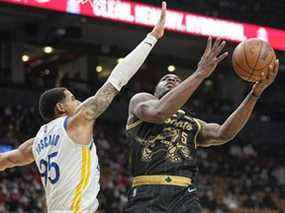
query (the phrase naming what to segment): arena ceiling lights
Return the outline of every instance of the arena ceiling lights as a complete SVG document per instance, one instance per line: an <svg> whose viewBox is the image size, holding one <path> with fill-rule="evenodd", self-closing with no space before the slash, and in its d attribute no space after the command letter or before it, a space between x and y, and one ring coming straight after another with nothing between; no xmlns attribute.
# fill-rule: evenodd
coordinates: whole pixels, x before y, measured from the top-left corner
<svg viewBox="0 0 285 213"><path fill-rule="evenodd" d="M0 1L27 6L36 7L86 16L107 19L126 23L134 25L147 26L152 26L156 23L160 13L160 8L145 4L138 3L130 1L108 0L25 0L0 0ZM186 34L194 34L204 36L222 37L221 38L233 41L242 41L248 38L257 37L270 42L273 48L280 50L285 50L285 30L276 29L268 27L254 25L252 24L241 23L214 18L198 15L182 11L174 10L168 10L168 16L166 24L166 29L173 31Z"/></svg>

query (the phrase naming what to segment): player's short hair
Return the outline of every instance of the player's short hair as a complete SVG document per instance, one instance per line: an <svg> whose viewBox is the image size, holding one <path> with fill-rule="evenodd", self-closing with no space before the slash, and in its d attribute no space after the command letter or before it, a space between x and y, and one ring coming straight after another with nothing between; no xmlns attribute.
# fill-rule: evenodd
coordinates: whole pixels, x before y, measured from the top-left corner
<svg viewBox="0 0 285 213"><path fill-rule="evenodd" d="M59 87L57 88L49 89L42 94L39 99L39 110L40 114L44 121L48 122L54 119L55 117L55 110L56 104L63 100L65 97L64 91L67 89L63 87Z"/></svg>

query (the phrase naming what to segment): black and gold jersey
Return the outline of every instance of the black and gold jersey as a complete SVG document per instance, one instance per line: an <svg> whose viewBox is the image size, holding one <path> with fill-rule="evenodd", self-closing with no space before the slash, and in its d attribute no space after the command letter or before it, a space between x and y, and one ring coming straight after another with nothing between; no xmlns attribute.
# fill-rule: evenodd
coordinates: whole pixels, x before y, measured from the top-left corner
<svg viewBox="0 0 285 213"><path fill-rule="evenodd" d="M192 117L191 114L184 110L180 110L162 124L157 124L144 122L138 119L127 125L127 132L130 139L130 163L132 176L149 175L173 175L194 178L198 169L195 155L197 146L195 142L201 128L199 121Z"/></svg>

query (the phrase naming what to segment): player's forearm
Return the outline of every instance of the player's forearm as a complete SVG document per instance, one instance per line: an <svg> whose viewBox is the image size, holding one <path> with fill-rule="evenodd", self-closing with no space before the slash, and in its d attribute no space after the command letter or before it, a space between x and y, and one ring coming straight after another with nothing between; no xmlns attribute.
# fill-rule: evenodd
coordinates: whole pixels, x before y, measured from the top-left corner
<svg viewBox="0 0 285 213"><path fill-rule="evenodd" d="M107 81L96 93L95 95L89 98L85 101L83 102L81 107L85 107L87 113L87 117L92 120L98 118L108 107L111 103L114 98L119 92L111 83Z"/></svg>
<svg viewBox="0 0 285 213"><path fill-rule="evenodd" d="M162 115L163 113L163 117L167 118L169 117L178 111L187 101L197 89L203 81L206 78L198 72L196 72L190 76L176 87L160 99L157 105L158 110Z"/></svg>
<svg viewBox="0 0 285 213"><path fill-rule="evenodd" d="M14 150L5 153L1 153L0 156L0 171L4 171L5 169L12 168L17 166L21 166L29 164L30 162L21 161L18 156L19 154L19 150Z"/></svg>
<svg viewBox="0 0 285 213"><path fill-rule="evenodd" d="M87 117L91 120L98 118L108 107L111 103L114 98L119 92L123 86L127 84L127 83L138 70L143 63L153 47L157 41L157 39L151 35L148 35L131 53L126 56L124 60L115 67L110 76L104 85L99 89L95 95L91 97L84 101L82 105L78 110L82 107L86 107L85 108L87 112Z"/></svg>
<svg viewBox="0 0 285 213"><path fill-rule="evenodd" d="M250 92L243 102L240 105L228 118L221 126L219 130L219 135L227 141L229 141L235 137L245 125L249 119L256 104L258 98L254 96L253 96L252 92Z"/></svg>
<svg viewBox="0 0 285 213"><path fill-rule="evenodd" d="M117 65L108 80L109 80L118 91L120 91L123 86L128 82L141 66L159 38L160 39L164 34L164 28L166 17L166 2L162 2L161 12L160 17L157 23L154 27L153 29L147 36L131 53L127 55L123 61Z"/></svg>
<svg viewBox="0 0 285 213"><path fill-rule="evenodd" d="M148 34L146 38L130 53L124 58L122 62L117 65L112 72L108 80L118 91L120 91L122 87L128 83L128 82L134 75L139 69L155 45L157 41L155 37L150 34Z"/></svg>
<svg viewBox="0 0 285 213"><path fill-rule="evenodd" d="M13 166L13 163L9 161L8 162L7 155L8 154L5 154L1 153L0 156L0 171L4 171L5 169L10 168Z"/></svg>
<svg viewBox="0 0 285 213"><path fill-rule="evenodd" d="M18 147L19 148L8 152L2 153L0 155L0 171L2 171L8 168L10 168L18 166L22 166L27 165L35 161L34 160L34 159L32 151L32 147L34 139L35 138L30 138Z"/></svg>

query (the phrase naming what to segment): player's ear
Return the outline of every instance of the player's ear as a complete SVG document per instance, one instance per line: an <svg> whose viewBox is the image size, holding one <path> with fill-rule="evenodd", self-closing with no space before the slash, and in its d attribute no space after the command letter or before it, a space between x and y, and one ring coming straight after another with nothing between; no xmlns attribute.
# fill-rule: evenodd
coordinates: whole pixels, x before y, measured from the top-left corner
<svg viewBox="0 0 285 213"><path fill-rule="evenodd" d="M67 113L66 112L65 105L64 104L59 102L59 103L56 104L55 108L55 112L59 114Z"/></svg>

